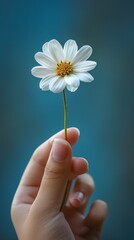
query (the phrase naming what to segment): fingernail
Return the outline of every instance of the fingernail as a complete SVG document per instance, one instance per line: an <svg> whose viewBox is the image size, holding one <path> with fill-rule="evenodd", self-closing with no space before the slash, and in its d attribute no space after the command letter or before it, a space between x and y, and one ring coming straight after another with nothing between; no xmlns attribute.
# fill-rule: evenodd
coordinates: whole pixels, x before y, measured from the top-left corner
<svg viewBox="0 0 134 240"><path fill-rule="evenodd" d="M66 158L68 153L67 148L68 150L67 145L67 144L65 140L55 138L53 142L52 149L52 156L54 160L58 161L62 161Z"/></svg>
<svg viewBox="0 0 134 240"><path fill-rule="evenodd" d="M77 201L82 202L84 200L84 196L83 192L75 192L73 195L73 200L79 200Z"/></svg>
<svg viewBox="0 0 134 240"><path fill-rule="evenodd" d="M80 130L78 128L74 127L75 131L76 130L78 134L79 137L80 135Z"/></svg>
<svg viewBox="0 0 134 240"><path fill-rule="evenodd" d="M89 164L87 160L84 158L82 158L85 162L87 166L87 168L89 168Z"/></svg>

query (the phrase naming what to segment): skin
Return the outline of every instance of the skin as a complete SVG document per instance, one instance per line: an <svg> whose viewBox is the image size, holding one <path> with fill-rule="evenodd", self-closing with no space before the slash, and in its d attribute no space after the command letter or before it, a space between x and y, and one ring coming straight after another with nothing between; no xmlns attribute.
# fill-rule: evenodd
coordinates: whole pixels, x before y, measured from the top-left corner
<svg viewBox="0 0 134 240"><path fill-rule="evenodd" d="M54 240L97 240L101 239L102 230L103 224L107 214L107 204L100 200L95 201L91 206L87 215L88 216L83 216L89 199L94 189L94 182L91 176L86 173L88 170L88 165L86 159L79 157L72 157L72 147L77 141L79 137L79 131L74 128L70 128L67 133L68 135L68 141L64 140L64 131L62 131L53 136L37 148L33 154L25 170L13 200L11 208L11 217L19 240ZM64 195L67 185L66 201L63 202ZM75 181L73 189L71 188L71 184L74 179Z"/></svg>

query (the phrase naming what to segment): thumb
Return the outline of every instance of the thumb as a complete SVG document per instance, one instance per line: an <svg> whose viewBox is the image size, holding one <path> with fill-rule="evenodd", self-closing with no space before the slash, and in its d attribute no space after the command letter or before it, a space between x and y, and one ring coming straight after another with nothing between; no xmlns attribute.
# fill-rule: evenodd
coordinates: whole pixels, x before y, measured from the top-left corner
<svg viewBox="0 0 134 240"><path fill-rule="evenodd" d="M70 144L65 140L61 139L54 139L52 147L47 164L46 165L44 173L39 191L36 199L34 205L34 209L44 215L44 213L55 213L59 212L61 207L67 184L71 166L72 153Z"/></svg>

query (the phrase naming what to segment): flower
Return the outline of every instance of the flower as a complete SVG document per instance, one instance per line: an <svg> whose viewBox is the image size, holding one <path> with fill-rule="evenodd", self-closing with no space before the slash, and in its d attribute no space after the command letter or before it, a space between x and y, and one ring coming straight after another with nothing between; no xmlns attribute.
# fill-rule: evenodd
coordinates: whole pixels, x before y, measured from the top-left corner
<svg viewBox="0 0 134 240"><path fill-rule="evenodd" d="M45 43L42 48L42 52L37 52L35 55L35 59L41 66L34 67L31 71L33 76L40 78L42 78L39 84L40 88L45 91L49 90L56 93L63 91L66 86L69 91L73 92L77 90L80 84L80 81L85 82L90 82L94 80L93 76L88 72L96 67L96 62L87 60L92 54L92 49L89 45L85 45L78 50L78 47L75 40L69 40L65 43L63 48L57 40L54 39Z"/></svg>

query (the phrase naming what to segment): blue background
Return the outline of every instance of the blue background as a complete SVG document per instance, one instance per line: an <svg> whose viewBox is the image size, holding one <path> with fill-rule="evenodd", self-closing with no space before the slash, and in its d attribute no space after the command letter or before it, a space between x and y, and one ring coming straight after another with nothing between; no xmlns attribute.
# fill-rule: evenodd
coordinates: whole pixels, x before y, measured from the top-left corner
<svg viewBox="0 0 134 240"><path fill-rule="evenodd" d="M134 175L133 173L134 165L134 111L133 107L134 97L133 63L134 37L134 6L133 1L83 0L54 1L50 0L39 1L13 0L0 1L0 103L1 107L0 126L0 178L1 182L0 205L0 239L8 239L13 240L17 239L10 218L10 205L21 176L25 168L34 149L45 140L63 127L63 113L62 98L61 94L54 94L50 92L43 92L38 88L39 80L35 78L30 74L31 68L37 64L33 57L36 52L41 50L41 46L45 42L55 38L63 44L67 40L71 38L76 40L79 46L86 44L91 45L94 50L91 59L97 61L97 68L91 72L96 80L90 84L81 84L80 88L74 93L67 93L68 103L69 126L75 126L79 128L81 132L81 136L79 141L73 150L75 155L80 155L85 157L89 160L90 172L95 179L96 187L91 200L100 198L108 202L109 208L109 212L103 234L103 239L120 240L133 239L134 190L133 192Z"/></svg>

